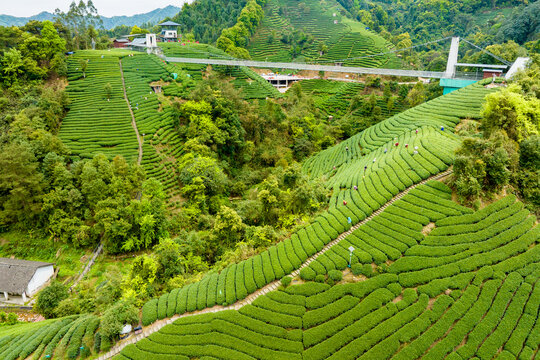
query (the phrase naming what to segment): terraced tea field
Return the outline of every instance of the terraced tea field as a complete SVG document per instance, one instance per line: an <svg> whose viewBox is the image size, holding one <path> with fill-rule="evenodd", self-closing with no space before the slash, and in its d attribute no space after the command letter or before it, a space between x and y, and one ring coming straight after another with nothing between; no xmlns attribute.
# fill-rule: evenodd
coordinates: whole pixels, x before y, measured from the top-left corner
<svg viewBox="0 0 540 360"><path fill-rule="evenodd" d="M474 358L535 359L540 343L540 323L538 319L540 304L540 233L535 219L514 196L509 196L475 213L451 201L449 189L441 182L431 181L414 189L318 257L299 273L306 283L259 295L253 302L237 309L182 317L147 338L125 348L117 358L135 360L147 358L166 359L216 358L221 359L437 359L467 359ZM357 277L346 270L345 280L334 286L312 281L317 274L324 280L328 272L346 269L350 260ZM421 230L434 221L435 226L427 236ZM349 258L349 246L354 246L353 256Z"/></svg>
<svg viewBox="0 0 540 360"><path fill-rule="evenodd" d="M379 154L395 147L411 154L415 152L414 146L409 146L410 136L422 127L429 127L440 130L440 134L450 139L459 139L451 133L461 118L478 118L482 102L486 94L493 90L485 88L478 83L462 89L407 110L375 125L335 146L307 159L303 166L304 171L314 177L319 177L324 175L328 177L339 167L347 168L353 162L372 152L372 158L380 158ZM395 139L399 136L404 136L408 134L404 139ZM368 161L366 157L363 161Z"/></svg>
<svg viewBox="0 0 540 360"><path fill-rule="evenodd" d="M391 141L372 147L374 151L362 156L352 137L348 151L341 144L320 153L307 161L304 170L314 176L313 169L321 168L320 174L330 177L326 185L334 190L329 210L317 217L313 223L295 233L289 238L256 256L228 267L220 273L207 276L198 282L173 291L149 302L143 307L143 322L148 325L158 319L215 306L232 304L270 283L297 269L310 257L351 227L368 217L400 192L448 168L453 160L453 150L459 143L458 137L439 128L441 123L450 128L459 121L459 103L454 102L454 109L450 105L444 110L455 113L455 118L442 115L437 117L424 111L422 115L430 119L422 118L395 126L396 117L390 118L354 137L361 139L378 127L384 128ZM467 115L477 116L483 98L480 93L487 94L490 90L478 85L460 90L444 97L458 98L465 97L471 104ZM330 166L329 173L323 172L328 156L333 156L339 149L348 157L334 159L335 166ZM405 112L399 119L408 119L407 113L421 114L416 107ZM424 106L435 109L436 103L431 102ZM443 99L439 99L439 103L448 103ZM412 129L419 127L418 132Z"/></svg>
<svg viewBox="0 0 540 360"><path fill-rule="evenodd" d="M475 212L452 201L450 189L441 182L423 180L445 171L453 160L453 152L460 139L450 132L461 117L477 117L484 96L491 91L477 84L405 112L359 134L348 143L322 152L306 163L304 170L314 176L326 176L333 195L329 210L286 240L258 255L149 302L143 308L143 324L180 315L176 321L123 350L118 359L167 358L271 359L331 359L444 358L467 359L475 356L482 359L496 357L533 359L540 343L538 316L540 301L540 236L535 217L512 195ZM305 284L269 292L287 274L300 278ZM336 272L345 274L345 280L331 287L330 277ZM326 167L328 156L334 156L334 165ZM196 313L209 308L213 311L202 315ZM335 156L341 150L347 157Z"/></svg>
<svg viewBox="0 0 540 360"><path fill-rule="evenodd" d="M336 1L314 2L306 2L299 6L298 2L291 0L269 0L265 7L265 17L248 45L248 49L253 59L257 60L285 62L294 60L290 50L290 46L281 41L283 34L292 33L297 30L313 37L314 41L304 49L299 59L309 62L313 61L333 63L334 60L362 57L364 58L346 61L343 63L350 66L395 68L400 66L399 58L392 54L364 57L389 51L393 46L378 35L365 28L363 24L349 19L341 15L342 7ZM325 44L328 50L322 57L319 52L319 44Z"/></svg>
<svg viewBox="0 0 540 360"><path fill-rule="evenodd" d="M161 182L166 190L173 191L177 182L176 178L175 159L180 154L182 147L180 139L177 135L171 108L161 109L157 94L153 92L150 83L154 82L176 84L171 77L170 67L154 55L137 55L132 57L124 57L122 61L127 94L134 114L139 132L143 137L143 157L141 163L146 172L147 176L155 177Z"/></svg>
<svg viewBox="0 0 540 360"><path fill-rule="evenodd" d="M319 79L312 79L310 80L302 80L300 83L303 92L310 94L314 97L315 105L325 113L332 116L341 117L350 112L350 103L354 96L359 94L363 91L365 87L363 83L347 82ZM377 96L377 104L381 109L381 117L386 118L403 111L404 105L396 101L392 109L388 109L387 103L382 96ZM352 112L351 116L362 116L360 109Z"/></svg>
<svg viewBox="0 0 540 360"><path fill-rule="evenodd" d="M137 161L138 144L135 132L131 124L131 116L123 95L122 80L119 65L119 58L128 52L116 51L79 51L68 60L68 78L70 83L67 89L71 102L68 113L62 123L59 133L60 138L71 150L73 154L83 158L90 158L100 152L111 158L117 155L122 155L129 161ZM87 61L86 78L83 74L80 61ZM112 89L109 101L104 86L109 83Z"/></svg>
<svg viewBox="0 0 540 360"><path fill-rule="evenodd" d="M460 138L452 130L462 118L477 118L485 95L493 91L478 83L403 112L307 159L302 170L312 178L323 178L332 195L328 210L281 242L254 256L147 302L142 309L142 323L146 328L134 344L123 343L103 357L122 359L403 359L538 359L540 343L540 253L538 220L511 194L476 212L453 201L450 189L440 179L448 176ZM90 348L108 348L93 337L100 321L89 314L50 322L30 329L0 334L0 359L34 358L85 358ZM176 141L168 125L170 115L157 109L157 99L148 92L148 83L156 79L168 80L169 67L153 57L135 56L122 59L128 95L138 127L151 134L151 140L145 143L156 151L145 167L168 167L160 158L168 156L166 143ZM295 278L288 288L277 288L287 274ZM151 70L146 74L139 71L143 67Z"/></svg>
<svg viewBox="0 0 540 360"><path fill-rule="evenodd" d="M42 358L47 359L51 358L58 359L66 358L73 359L80 357L85 358L93 352L99 352L101 343L95 342L95 333L100 323L100 319L93 315L82 315L68 317L56 320L48 320L42 323L36 323L33 330L27 329L34 324L23 326L24 331L16 332L4 336L0 330L0 359L6 360L10 360L30 358L37 359Z"/></svg>

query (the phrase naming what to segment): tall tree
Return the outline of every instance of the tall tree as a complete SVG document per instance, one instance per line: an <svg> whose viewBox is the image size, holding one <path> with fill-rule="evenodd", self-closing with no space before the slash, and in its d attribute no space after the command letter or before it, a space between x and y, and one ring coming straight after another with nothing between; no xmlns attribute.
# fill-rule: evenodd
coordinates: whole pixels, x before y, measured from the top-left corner
<svg viewBox="0 0 540 360"><path fill-rule="evenodd" d="M62 12L59 8L55 10L55 18L68 28L71 33L73 42L73 49L85 49L90 47L93 37L98 36L94 29L103 27L103 22L96 8L91 0L88 0L85 4L84 0L80 0L78 4L73 1L70 5L69 9L67 13Z"/></svg>

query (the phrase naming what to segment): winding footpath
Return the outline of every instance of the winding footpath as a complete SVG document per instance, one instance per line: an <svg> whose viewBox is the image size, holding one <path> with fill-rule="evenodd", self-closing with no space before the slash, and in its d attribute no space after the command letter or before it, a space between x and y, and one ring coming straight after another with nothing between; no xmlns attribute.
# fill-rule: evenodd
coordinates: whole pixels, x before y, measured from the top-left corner
<svg viewBox="0 0 540 360"><path fill-rule="evenodd" d="M214 307L179 315L175 315L171 318L159 320L144 329L144 331L138 335L129 338L116 344L109 352L97 358L97 360L102 360L109 359L121 352L123 348L130 344L133 344L145 338L158 331L165 326L172 323L179 318L190 316L229 310L237 310L246 305L250 304L259 297L277 289L282 284L280 279L272 282L233 304L228 306L222 306L216 305ZM431 176L424 180L418 183L413 185L399 193L369 216L338 236L337 238L327 244L318 252L307 259L300 267L289 274L290 276L294 277L298 276L301 269L307 266L318 257L327 251L332 247L351 234L361 226L380 214L388 207L398 200L405 196L411 190L432 180L438 180L452 174L453 170L449 169L444 172Z"/></svg>
<svg viewBox="0 0 540 360"><path fill-rule="evenodd" d="M138 143L138 157L137 164L140 165L142 160L143 153L142 144L142 140L138 131L134 114L132 110L131 105L127 96L125 81L124 76L121 58L119 61L119 65L121 76L123 88L124 97L129 109L131 115L132 121L132 126L136 134L137 139Z"/></svg>

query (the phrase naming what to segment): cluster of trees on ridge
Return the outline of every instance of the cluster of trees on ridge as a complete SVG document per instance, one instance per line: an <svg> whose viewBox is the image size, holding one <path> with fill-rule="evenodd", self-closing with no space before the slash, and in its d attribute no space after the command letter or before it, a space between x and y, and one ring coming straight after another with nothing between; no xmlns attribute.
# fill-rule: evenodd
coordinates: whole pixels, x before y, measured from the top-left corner
<svg viewBox="0 0 540 360"><path fill-rule="evenodd" d="M249 42L249 38L255 31L264 16L263 7L267 0L248 0L245 6L242 10L235 25L227 29L223 29L220 36L216 42L217 47L238 58L244 58L249 59L250 57L248 52L245 48Z"/></svg>
<svg viewBox="0 0 540 360"><path fill-rule="evenodd" d="M457 150L452 183L461 199L479 208L482 199L490 199L510 184L508 191L514 191L522 198L529 208L538 214L540 210L540 90L537 77L539 69L539 58L535 57L534 62L527 71L519 73L508 87L487 96L480 122L472 121L466 123L457 133L465 137L462 146Z"/></svg>

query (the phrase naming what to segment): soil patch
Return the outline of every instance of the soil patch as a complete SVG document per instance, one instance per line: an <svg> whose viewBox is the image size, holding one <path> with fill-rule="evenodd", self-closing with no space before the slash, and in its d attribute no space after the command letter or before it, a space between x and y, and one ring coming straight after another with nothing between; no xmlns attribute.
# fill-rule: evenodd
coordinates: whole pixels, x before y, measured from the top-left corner
<svg viewBox="0 0 540 360"><path fill-rule="evenodd" d="M434 222L430 222L428 225L424 226L422 230L422 235L423 233L426 237L435 227L436 226Z"/></svg>

